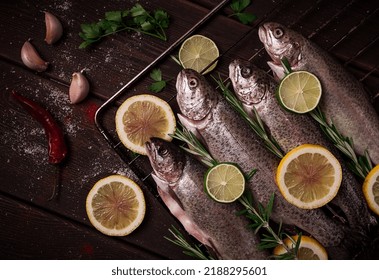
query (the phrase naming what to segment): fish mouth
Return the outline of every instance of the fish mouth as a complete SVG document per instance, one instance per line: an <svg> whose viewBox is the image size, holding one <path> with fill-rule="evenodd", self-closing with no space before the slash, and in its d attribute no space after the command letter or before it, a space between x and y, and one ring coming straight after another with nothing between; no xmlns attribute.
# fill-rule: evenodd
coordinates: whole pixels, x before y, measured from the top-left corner
<svg viewBox="0 0 379 280"><path fill-rule="evenodd" d="M180 71L177 76L176 83L176 88L178 91L179 92L182 82L183 78L183 74L182 71Z"/></svg>
<svg viewBox="0 0 379 280"><path fill-rule="evenodd" d="M276 65L281 65L281 57L287 50L287 48L279 49L274 51L273 47L272 49L273 44L273 40L270 34L271 27L270 23L265 23L260 26L258 30L258 35L260 40L264 45L265 48L267 52L271 58L273 63Z"/></svg>
<svg viewBox="0 0 379 280"><path fill-rule="evenodd" d="M154 154L155 155L153 151L153 146L151 142L150 141L146 141L148 142L145 142L145 147L147 155L149 159L153 159L155 158Z"/></svg>
<svg viewBox="0 0 379 280"><path fill-rule="evenodd" d="M265 24L264 24L260 26L258 30L258 34L260 41L264 44L268 43L267 42L267 38L268 38L267 34L267 30L266 29Z"/></svg>

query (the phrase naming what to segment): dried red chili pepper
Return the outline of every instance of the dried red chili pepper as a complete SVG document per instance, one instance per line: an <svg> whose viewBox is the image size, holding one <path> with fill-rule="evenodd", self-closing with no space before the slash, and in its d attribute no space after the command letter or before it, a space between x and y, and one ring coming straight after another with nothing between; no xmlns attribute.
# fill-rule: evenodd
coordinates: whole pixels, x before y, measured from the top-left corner
<svg viewBox="0 0 379 280"><path fill-rule="evenodd" d="M12 95L26 110L29 114L43 126L46 135L48 139L48 149L49 163L54 164L58 164L63 161L67 154L67 147L65 142L63 133L59 125L48 111L35 102L27 98L20 95L14 91L12 91Z"/></svg>
<svg viewBox="0 0 379 280"><path fill-rule="evenodd" d="M43 126L46 135L48 139L48 162L56 166L64 160L68 152L63 133L60 127L51 114L45 109L35 102L27 98L20 95L14 91L12 91L12 95L26 110L29 114ZM48 200L52 199L56 196L58 188L60 184L60 175L57 167L57 172L56 176L57 180L52 194Z"/></svg>

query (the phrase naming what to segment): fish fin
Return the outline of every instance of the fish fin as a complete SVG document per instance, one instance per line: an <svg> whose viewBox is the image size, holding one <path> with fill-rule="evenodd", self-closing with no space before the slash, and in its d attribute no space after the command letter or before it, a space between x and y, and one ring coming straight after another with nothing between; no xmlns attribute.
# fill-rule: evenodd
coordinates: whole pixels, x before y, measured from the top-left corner
<svg viewBox="0 0 379 280"><path fill-rule="evenodd" d="M283 69L282 65L278 65L271 61L268 61L267 63L273 72L274 78L278 81L284 78L285 74L284 67Z"/></svg>
<svg viewBox="0 0 379 280"><path fill-rule="evenodd" d="M187 232L207 247L214 248L213 244L209 241L209 237L197 226L189 215L188 216L181 204L178 203L178 199L176 195L172 192L168 193L164 191L158 186L158 192L161 198L170 211L179 221L183 226Z"/></svg>
<svg viewBox="0 0 379 280"><path fill-rule="evenodd" d="M160 189L167 193L169 193L171 190L169 184L165 181L161 179L156 175L155 174L151 174L153 178L157 185L158 189Z"/></svg>

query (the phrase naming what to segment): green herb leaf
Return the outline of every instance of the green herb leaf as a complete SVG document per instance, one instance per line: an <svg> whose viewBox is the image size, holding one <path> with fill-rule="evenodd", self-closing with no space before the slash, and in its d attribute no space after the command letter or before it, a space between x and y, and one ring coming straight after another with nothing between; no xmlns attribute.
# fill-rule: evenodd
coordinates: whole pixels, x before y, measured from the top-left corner
<svg viewBox="0 0 379 280"><path fill-rule="evenodd" d="M109 21L122 22L122 12L120 11L109 11L111 12L106 12L105 15L105 19Z"/></svg>
<svg viewBox="0 0 379 280"><path fill-rule="evenodd" d="M166 81L158 81L153 83L149 86L149 90L155 93L161 92L166 86Z"/></svg>
<svg viewBox="0 0 379 280"><path fill-rule="evenodd" d="M159 9L154 12L154 19L156 20L157 24L161 26L163 28L168 28L169 24L169 15L163 10Z"/></svg>
<svg viewBox="0 0 379 280"><path fill-rule="evenodd" d="M242 23L247 25L252 23L256 18L256 16L255 15L251 13L245 12L244 11L251 3L251 1L249 0L233 0L230 6L233 11L233 15L232 13L229 17L235 17Z"/></svg>
<svg viewBox="0 0 379 280"><path fill-rule="evenodd" d="M136 17L142 15L146 15L147 13L145 9L138 3L136 5L131 8L130 12L132 17Z"/></svg>
<svg viewBox="0 0 379 280"><path fill-rule="evenodd" d="M252 23L256 18L257 17L253 14L249 13L239 13L235 14L235 15L241 23L246 24L244 25L248 25Z"/></svg>
<svg viewBox="0 0 379 280"><path fill-rule="evenodd" d="M83 37L89 39L94 39L98 38L101 34L101 31L99 27L96 23L91 23L93 24L82 24L81 27L82 31L81 35L82 39Z"/></svg>
<svg viewBox="0 0 379 280"><path fill-rule="evenodd" d="M251 0L233 0L230 6L234 12L235 13L239 13L241 12L247 7L251 4Z"/></svg>
<svg viewBox="0 0 379 280"><path fill-rule="evenodd" d="M172 229L169 229L169 232L174 236L174 240L167 237L163 237L167 240L180 247L184 249L183 253L196 259L205 260L213 260L214 258L208 254L207 254L200 249L200 246L192 244L189 243L179 231L179 230L172 226Z"/></svg>
<svg viewBox="0 0 379 280"><path fill-rule="evenodd" d="M136 31L165 41L167 38L164 29L168 28L169 22L169 17L167 13L160 9L153 12L153 16L144 8L143 8L141 4L137 3L130 10L118 11L112 11L106 12L104 18L95 23L86 23L81 25L81 31L79 35L84 41L80 46L80 48L85 48L98 41L104 37L121 31Z"/></svg>
<svg viewBox="0 0 379 280"><path fill-rule="evenodd" d="M154 82L148 87L150 91L157 93L161 91L166 87L167 83L167 81L163 80L162 75L162 73L160 69L153 69L151 73L150 72L150 77L156 82Z"/></svg>
<svg viewBox="0 0 379 280"><path fill-rule="evenodd" d="M155 81L162 81L162 74L160 69L153 69L151 73L150 72L150 77Z"/></svg>
<svg viewBox="0 0 379 280"><path fill-rule="evenodd" d="M258 203L258 210L253 205L253 198L251 193L247 189L244 194L238 199L239 202L245 209L235 214L238 215L243 215L250 220L249 228L254 229L254 234L263 229L268 233L264 233L265 239L257 247L262 249L267 248L272 248L280 244L282 244L288 253L294 251L285 245L281 238L282 234L280 225L278 235L271 227L269 221L274 205L274 193L270 198L266 209L262 204ZM182 147L185 151L198 157L206 166L211 167L217 164L217 160L212 157L212 156L201 142L196 137L191 131L189 131L183 126L179 122L174 135L170 135L174 138L186 143L190 148ZM297 252L294 254L288 254L288 257L293 259ZM224 86L222 82L220 86Z"/></svg>

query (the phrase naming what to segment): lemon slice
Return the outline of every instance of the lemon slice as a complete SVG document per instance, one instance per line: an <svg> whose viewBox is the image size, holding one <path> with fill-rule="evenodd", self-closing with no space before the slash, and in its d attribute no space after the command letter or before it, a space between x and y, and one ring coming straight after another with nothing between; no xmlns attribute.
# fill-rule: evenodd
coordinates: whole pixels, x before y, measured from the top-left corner
<svg viewBox="0 0 379 280"><path fill-rule="evenodd" d="M243 193L245 189L245 178L243 174L239 168L235 165L230 163L221 163L210 168L205 175L205 190L210 197L218 202L226 203L230 203L238 199Z"/></svg>
<svg viewBox="0 0 379 280"><path fill-rule="evenodd" d="M144 196L142 191L138 185L130 179L124 176L118 175L112 175L98 181L88 193L86 201L86 211L92 225L98 230L106 235L115 236L124 236L129 234L137 228L142 222L144 218L146 209Z"/></svg>
<svg viewBox="0 0 379 280"><path fill-rule="evenodd" d="M297 254L297 260L327 260L328 256L326 251L324 247L316 240L310 237L306 236L301 236L299 247ZM281 245L279 245L274 249L273 254L277 256L287 253L286 249ZM283 239L285 245L289 248L293 249L295 245L294 245L290 238ZM296 243L298 239L298 235L291 237Z"/></svg>
<svg viewBox="0 0 379 280"><path fill-rule="evenodd" d="M342 170L339 161L328 150L321 146L308 144L304 144L292 150L285 155L278 166L276 176L276 181L281 193L287 201L300 208L307 209L312 209L320 207L331 201L336 195L339 189L342 179Z"/></svg>
<svg viewBox="0 0 379 280"><path fill-rule="evenodd" d="M321 98L322 92L321 84L318 78L313 74L309 72L305 71L296 71L291 73L284 77L279 86L277 93L277 97L281 105L285 108L293 112L298 113L306 113L311 111L316 108Z"/></svg>
<svg viewBox="0 0 379 280"><path fill-rule="evenodd" d="M200 73L211 63L219 56L219 51L215 43L210 39L202 35L193 35L184 41L180 48L179 53L179 60L183 67L192 69ZM217 62L213 63L203 74L205 74L213 70L216 66Z"/></svg>
<svg viewBox="0 0 379 280"><path fill-rule="evenodd" d="M146 155L145 144L151 137L157 137L169 141L173 138L169 135L174 133L176 126L175 116L169 104L163 100L153 95L146 94L142 94L131 97L124 101L122 105L118 109L115 116L116 130L119 138L124 145L131 151L141 154Z"/></svg>
<svg viewBox="0 0 379 280"><path fill-rule="evenodd" d="M379 164L372 169L366 177L366 178L363 185L363 192L368 205L371 210L377 215L379 215Z"/></svg>

